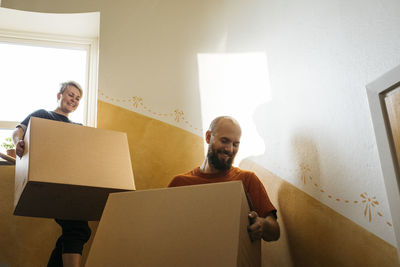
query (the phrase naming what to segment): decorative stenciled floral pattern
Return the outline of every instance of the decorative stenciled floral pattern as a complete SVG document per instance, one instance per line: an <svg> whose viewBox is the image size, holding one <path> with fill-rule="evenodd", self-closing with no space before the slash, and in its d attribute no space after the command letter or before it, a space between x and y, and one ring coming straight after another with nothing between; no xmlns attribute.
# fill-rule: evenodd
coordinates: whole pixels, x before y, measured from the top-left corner
<svg viewBox="0 0 400 267"><path fill-rule="evenodd" d="M307 172L308 174L311 170L306 164L302 163L300 164L301 174L301 180L303 181L304 185L306 184L307 180ZM310 175L309 177L311 177Z"/></svg>
<svg viewBox="0 0 400 267"><path fill-rule="evenodd" d="M371 210L376 207L379 203L380 202L376 201L376 197L375 196L371 198L370 198L366 192L363 193L359 195L363 198L362 203L365 203L364 215L366 218L368 213L369 222L371 222L372 218L372 212Z"/></svg>
<svg viewBox="0 0 400 267"><path fill-rule="evenodd" d="M153 108L144 104L143 98L138 96L134 96L127 98L119 98L107 96L103 92L99 91L99 95L103 98L112 103L121 104L127 104L133 110L137 111L141 110L145 113L149 113L153 116L158 117L162 120L171 120L177 123L183 124L196 132L201 134L203 130L199 127L196 127L189 121L185 119L185 112L179 109L176 109L170 112L165 113L157 111Z"/></svg>
<svg viewBox="0 0 400 267"><path fill-rule="evenodd" d="M174 110L175 116L174 120L177 122L179 122L184 119L184 112L180 110L176 109Z"/></svg>
<svg viewBox="0 0 400 267"><path fill-rule="evenodd" d="M353 201L346 199L337 198L330 194L325 190L321 188L319 184L313 181L311 174L311 169L308 165L304 163L300 163L299 166L301 174L300 178L303 184L306 185L306 181L309 180L313 186L315 188L325 195L330 199L346 204L357 204L362 203L363 213L364 217L370 222L372 222L374 213L380 217L384 217L382 213L376 210L379 205L379 201L376 200L376 196L371 197L365 192L360 195L361 199L357 200L353 200ZM386 226L392 227L392 224L386 220Z"/></svg>
<svg viewBox="0 0 400 267"><path fill-rule="evenodd" d="M140 107L138 106L143 106L143 102L142 98L135 96L136 97L132 97L133 106L136 108Z"/></svg>

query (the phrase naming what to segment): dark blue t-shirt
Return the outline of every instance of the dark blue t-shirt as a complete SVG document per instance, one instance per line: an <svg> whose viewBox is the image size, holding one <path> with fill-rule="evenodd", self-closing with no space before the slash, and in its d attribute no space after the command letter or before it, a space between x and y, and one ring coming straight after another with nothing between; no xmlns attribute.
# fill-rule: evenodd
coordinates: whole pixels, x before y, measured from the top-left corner
<svg viewBox="0 0 400 267"><path fill-rule="evenodd" d="M73 123L73 122L69 120L69 118L63 115L56 113L53 111L49 111L42 109L35 111L26 117L26 118L20 123L26 127L28 126L29 121L31 117L35 117L52 120L65 122L68 123Z"/></svg>

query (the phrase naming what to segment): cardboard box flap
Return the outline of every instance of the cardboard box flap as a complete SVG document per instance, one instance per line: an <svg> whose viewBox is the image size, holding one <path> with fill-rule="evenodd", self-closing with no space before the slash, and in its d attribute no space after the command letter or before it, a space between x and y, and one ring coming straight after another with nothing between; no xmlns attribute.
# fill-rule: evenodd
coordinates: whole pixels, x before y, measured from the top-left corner
<svg viewBox="0 0 400 267"><path fill-rule="evenodd" d="M29 176L31 181L42 182L62 183L75 185L114 188L121 188L134 191L135 187L128 143L126 133L119 132L95 128L32 117L27 130L30 134L29 148L30 160Z"/></svg>

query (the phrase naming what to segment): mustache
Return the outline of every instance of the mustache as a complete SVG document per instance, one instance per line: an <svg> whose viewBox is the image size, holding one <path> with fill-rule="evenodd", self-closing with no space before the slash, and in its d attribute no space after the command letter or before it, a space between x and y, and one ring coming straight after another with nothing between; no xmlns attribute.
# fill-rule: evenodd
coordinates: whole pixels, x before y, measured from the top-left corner
<svg viewBox="0 0 400 267"><path fill-rule="evenodd" d="M221 150L217 150L217 152L223 154L227 155L231 157L233 156L233 153L227 151Z"/></svg>

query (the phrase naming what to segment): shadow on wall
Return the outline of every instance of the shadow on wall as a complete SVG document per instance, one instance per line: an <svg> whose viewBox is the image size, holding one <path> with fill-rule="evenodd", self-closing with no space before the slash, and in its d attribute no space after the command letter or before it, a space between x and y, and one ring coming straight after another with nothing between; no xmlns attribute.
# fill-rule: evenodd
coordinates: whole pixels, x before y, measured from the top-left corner
<svg viewBox="0 0 400 267"><path fill-rule="evenodd" d="M281 239L277 242L263 243L262 252L262 260L263 266L398 266L397 249L391 245L348 219L296 187L312 190L315 196L329 196L322 190L321 171L321 156L318 147L312 137L312 132L306 133L289 129L285 118L296 115L281 109L278 102L265 104L257 108L255 116L257 129L264 141L266 149L264 154L244 159L239 167L254 171L264 184L272 202L278 210L278 220L281 227ZM296 186L273 174L269 170L279 171L281 173L289 173L298 180L293 181ZM328 167L334 170L336 175L341 175L340 160L331 160ZM260 162L261 166L254 162Z"/></svg>
<svg viewBox="0 0 400 267"><path fill-rule="evenodd" d="M297 134L292 138L291 143L291 148L295 157L296 165L301 169L299 174L300 178L300 183L303 185L310 184L314 185L318 183L319 185L320 175L320 171L319 156L317 147L313 140L305 135Z"/></svg>

